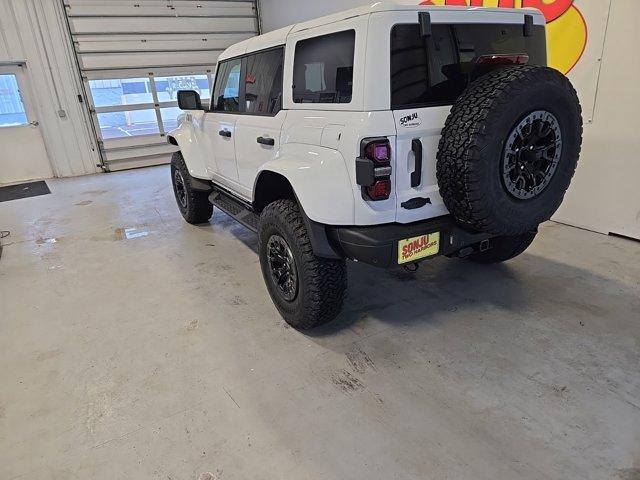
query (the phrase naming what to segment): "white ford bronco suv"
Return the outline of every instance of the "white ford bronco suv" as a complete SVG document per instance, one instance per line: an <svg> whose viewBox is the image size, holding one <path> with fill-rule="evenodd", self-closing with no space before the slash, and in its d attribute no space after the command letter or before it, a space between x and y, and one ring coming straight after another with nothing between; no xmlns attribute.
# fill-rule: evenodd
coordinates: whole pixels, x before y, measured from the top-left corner
<svg viewBox="0 0 640 480"><path fill-rule="evenodd" d="M303 23L245 40L228 48L219 58L210 107L204 108L196 91L179 91L178 104L185 113L178 128L167 139L180 150L172 157L171 174L177 205L188 223L208 222L215 206L258 234L261 269L270 295L286 322L299 329L311 328L331 320L340 312L347 287L346 259L381 267L402 266L415 269L418 262L440 254L485 263L501 262L519 255L533 242L539 224L549 219L560 205L576 168L582 141L581 108L575 91L564 74L547 67L545 20L538 10L418 6L382 2Z"/></svg>

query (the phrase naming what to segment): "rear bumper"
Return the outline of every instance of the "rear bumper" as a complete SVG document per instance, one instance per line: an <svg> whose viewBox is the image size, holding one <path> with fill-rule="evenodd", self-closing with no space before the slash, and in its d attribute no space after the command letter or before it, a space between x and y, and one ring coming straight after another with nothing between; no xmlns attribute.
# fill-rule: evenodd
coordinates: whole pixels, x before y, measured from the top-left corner
<svg viewBox="0 0 640 480"><path fill-rule="evenodd" d="M385 268L398 265L398 241L427 234L440 233L440 245L438 253L420 261L439 255L453 256L457 254L464 256L478 249L484 240L488 240L492 236L484 233L469 232L455 223L451 216L447 215L423 221L407 224L390 224L358 227L330 226L325 227L328 240L336 253L346 258Z"/></svg>

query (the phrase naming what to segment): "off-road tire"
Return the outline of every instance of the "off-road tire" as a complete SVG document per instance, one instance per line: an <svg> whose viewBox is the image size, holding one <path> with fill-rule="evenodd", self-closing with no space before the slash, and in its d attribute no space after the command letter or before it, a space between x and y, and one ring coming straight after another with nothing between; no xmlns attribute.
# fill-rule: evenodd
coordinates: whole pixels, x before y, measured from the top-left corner
<svg viewBox="0 0 640 480"><path fill-rule="evenodd" d="M184 219L191 224L200 224L208 222L212 216L213 212L213 206L208 199L208 192L196 190L192 187L191 178L182 154L178 151L172 155L171 166L171 178L174 193L178 207ZM184 185L184 194L182 201L177 182L176 172L178 172L181 179Z"/></svg>
<svg viewBox="0 0 640 480"><path fill-rule="evenodd" d="M476 252L467 257L471 261L482 264L491 264L504 262L512 259L525 252L527 248L531 245L536 236L537 232L527 232L523 234L515 236L504 236L492 238L490 241L491 248L483 252Z"/></svg>
<svg viewBox="0 0 640 480"><path fill-rule="evenodd" d="M318 257L314 254L308 233L298 204L292 200L278 200L265 207L261 214L258 227L259 243L259 255L263 276L272 300L286 322L294 328L302 330L310 329L329 322L341 311L347 286L347 273L345 261ZM271 275L267 251L268 241L274 234L283 238L291 250L297 271L297 295L292 301L286 300L278 289Z"/></svg>
<svg viewBox="0 0 640 480"><path fill-rule="evenodd" d="M437 156L437 178L443 200L449 211L460 224L475 230L498 235L516 236L534 230L541 223L550 219L560 205L575 171L582 144L582 125L581 108L575 91L568 79L558 71L546 67L522 65L504 67L484 75L471 84L454 104L443 129ZM533 198L524 200L511 196L503 180L502 166L505 144L514 128L529 115L538 111L548 112L556 117L562 141L561 154L555 170L546 187Z"/></svg>

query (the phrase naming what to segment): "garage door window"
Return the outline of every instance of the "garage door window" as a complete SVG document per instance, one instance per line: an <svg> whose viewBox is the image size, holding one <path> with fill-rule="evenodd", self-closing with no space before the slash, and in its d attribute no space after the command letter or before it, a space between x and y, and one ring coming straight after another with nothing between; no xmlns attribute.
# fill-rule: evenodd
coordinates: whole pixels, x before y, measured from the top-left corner
<svg viewBox="0 0 640 480"><path fill-rule="evenodd" d="M212 110L224 112L239 112L239 92L241 65L241 59L232 60L221 62L216 77L216 82L214 92Z"/></svg>
<svg viewBox="0 0 640 480"><path fill-rule="evenodd" d="M132 105L149 103L153 103L153 97L150 77L144 78L117 79L97 80L91 80L89 84L95 107L100 107L124 105Z"/></svg>
<svg viewBox="0 0 640 480"><path fill-rule="evenodd" d="M170 131L178 127L178 117L184 113L177 107L170 107L166 108L161 108L161 117L163 125L166 131Z"/></svg>
<svg viewBox="0 0 640 480"><path fill-rule="evenodd" d="M190 76L155 77L155 84L158 95L159 102L168 101L177 101L177 92L180 90L192 90L197 91L202 99L210 99L210 89L207 75L193 75Z"/></svg>
<svg viewBox="0 0 640 480"><path fill-rule="evenodd" d="M354 55L355 47L355 30L351 30L300 41L295 46L293 99L295 103L350 103L352 96Z"/></svg>
<svg viewBox="0 0 640 480"><path fill-rule="evenodd" d="M275 115L281 108L283 76L283 49L279 48L247 56L245 59L246 64L245 87L245 110L247 113L260 115Z"/></svg>
<svg viewBox="0 0 640 480"><path fill-rule="evenodd" d="M28 123L27 117L18 86L16 76L12 74L0 74L0 127L8 127L24 125Z"/></svg>
<svg viewBox="0 0 640 480"><path fill-rule="evenodd" d="M180 75L156 77L152 74L146 77L98 79L88 81L101 138L106 140L164 134L177 127L177 119L181 112L177 106L177 91L183 89L197 90L204 100L210 97L209 76L204 74L194 75Z"/></svg>
<svg viewBox="0 0 640 480"><path fill-rule="evenodd" d="M121 138L157 134L160 132L155 111L154 109L139 109L137 110L103 113L97 115L103 139Z"/></svg>

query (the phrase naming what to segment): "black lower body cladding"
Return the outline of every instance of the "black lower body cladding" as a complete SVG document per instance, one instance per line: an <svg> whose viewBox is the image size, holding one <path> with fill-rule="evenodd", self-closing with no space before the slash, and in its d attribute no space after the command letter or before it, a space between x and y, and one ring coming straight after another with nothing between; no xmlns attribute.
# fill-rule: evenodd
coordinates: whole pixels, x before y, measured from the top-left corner
<svg viewBox="0 0 640 480"><path fill-rule="evenodd" d="M491 72L472 83L453 106L442 132L437 158L437 176L441 194L446 206L457 221L464 226L494 235L520 235L533 230L541 223L551 218L559 207L568 188L577 165L582 141L582 125L581 108L575 91L568 79L558 71L546 67L532 66L509 66Z"/></svg>

